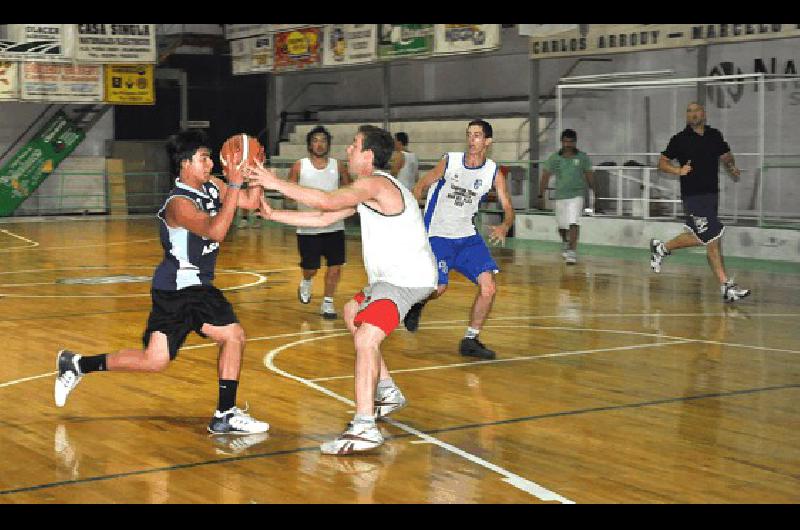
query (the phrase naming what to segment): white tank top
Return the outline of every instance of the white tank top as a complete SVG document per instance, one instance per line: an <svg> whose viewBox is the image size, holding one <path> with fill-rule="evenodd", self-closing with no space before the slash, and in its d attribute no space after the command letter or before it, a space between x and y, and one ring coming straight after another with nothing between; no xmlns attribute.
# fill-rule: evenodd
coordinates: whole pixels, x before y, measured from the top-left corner
<svg viewBox="0 0 800 530"><path fill-rule="evenodd" d="M363 260L370 285L382 281L401 287L420 287L435 288L437 283L437 274L436 261L425 232L422 217L415 198L408 189L398 183L396 179L384 171L375 171L374 175L384 177L393 183L402 193L404 205L403 212L395 215L385 215L362 203L356 207L360 216Z"/></svg>
<svg viewBox="0 0 800 530"><path fill-rule="evenodd" d="M317 189L325 191L332 191L339 188L340 180L338 168L338 163L336 159L329 158L328 164L324 169L319 170L314 167L309 158L303 158L301 161L298 183L303 186ZM330 225L323 227L298 227L296 231L299 234L316 234L332 232L344 230L344 221L340 220ZM298 211L308 211L314 209L297 202Z"/></svg>
<svg viewBox="0 0 800 530"><path fill-rule="evenodd" d="M450 152L445 155L446 163L444 175L428 189L424 219L428 235L450 238L461 238L476 234L473 218L477 212L480 200L489 192L494 182L497 166L493 160L487 158L481 166L469 167L465 165L465 152Z"/></svg>
<svg viewBox="0 0 800 530"><path fill-rule="evenodd" d="M418 172L418 163L416 155L413 152L402 151L405 161L403 166L398 173L397 178L403 184L410 189L412 189L417 180Z"/></svg>

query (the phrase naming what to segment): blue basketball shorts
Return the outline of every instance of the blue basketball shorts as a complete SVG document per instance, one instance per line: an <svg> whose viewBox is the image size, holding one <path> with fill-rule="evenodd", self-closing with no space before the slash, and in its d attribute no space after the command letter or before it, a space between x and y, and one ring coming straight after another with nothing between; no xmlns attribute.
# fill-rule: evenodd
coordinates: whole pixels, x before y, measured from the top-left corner
<svg viewBox="0 0 800 530"><path fill-rule="evenodd" d="M718 194L704 194L700 195L683 196L682 200L685 216L685 226L705 245L721 236L724 230L724 226L718 217Z"/></svg>
<svg viewBox="0 0 800 530"><path fill-rule="evenodd" d="M488 271L495 273L499 272L498 265L492 257L486 244L480 235L476 234L468 237L454 239L435 236L429 237L429 241L437 262L438 272L438 285L446 285L449 281L449 273L451 269L459 272L476 285L479 274Z"/></svg>

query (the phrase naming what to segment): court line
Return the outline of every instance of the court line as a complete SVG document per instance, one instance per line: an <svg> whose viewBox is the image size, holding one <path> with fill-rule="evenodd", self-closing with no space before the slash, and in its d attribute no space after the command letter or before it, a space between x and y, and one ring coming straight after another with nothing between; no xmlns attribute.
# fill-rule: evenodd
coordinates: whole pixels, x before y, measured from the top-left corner
<svg viewBox="0 0 800 530"><path fill-rule="evenodd" d="M490 470L502 476L504 481L517 488L543 501L557 501L563 504L574 504L575 502L556 493L538 484L454 446L415 429L405 424L389 418L383 418L386 422L400 429L461 457L475 464ZM270 350L264 357L264 364L268 369L285 377L301 383L350 406L355 406L354 402L313 382L280 369L274 365L274 359L281 352L297 345L327 338L331 336L340 336L349 335L349 330L348 332L320 337L312 337L295 341Z"/></svg>
<svg viewBox="0 0 800 530"><path fill-rule="evenodd" d="M39 243L26 238L4 229L0 229L0 232L4 233L8 235L22 240L30 244L29 246L7 247L0 250L6 251L28 249L33 248L39 246Z"/></svg>
<svg viewBox="0 0 800 530"><path fill-rule="evenodd" d="M676 403L704 399L734 396L794 388L800 388L800 384L787 384L777 386L756 388L662 399L643 402L582 409L499 420L491 422L446 427L429 431L429 433L444 433L470 429L503 425L563 416L568 416L643 407L671 403ZM271 452L221 458L217 460L195 462L107 475L33 485L7 490L0 490L0 495L7 495L64 486L74 485L139 475L199 467L207 465L214 465L247 460L292 454L308 451L319 451L318 445ZM406 434L390 436L390 439L401 439L411 436ZM428 443L426 440L409 442L412 443Z"/></svg>

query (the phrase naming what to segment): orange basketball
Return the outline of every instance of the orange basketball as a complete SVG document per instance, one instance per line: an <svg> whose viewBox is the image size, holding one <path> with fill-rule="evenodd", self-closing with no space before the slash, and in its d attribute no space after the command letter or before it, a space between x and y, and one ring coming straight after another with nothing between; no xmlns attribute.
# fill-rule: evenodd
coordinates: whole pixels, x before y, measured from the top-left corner
<svg viewBox="0 0 800 530"><path fill-rule="evenodd" d="M241 161L237 166L238 170L246 163L252 163L259 162L263 164L266 159L266 154L263 145L254 137L244 133L240 133L230 137L224 142L220 151L220 161L222 165L223 171L227 176L228 159L233 163L237 158L237 154L241 152Z"/></svg>

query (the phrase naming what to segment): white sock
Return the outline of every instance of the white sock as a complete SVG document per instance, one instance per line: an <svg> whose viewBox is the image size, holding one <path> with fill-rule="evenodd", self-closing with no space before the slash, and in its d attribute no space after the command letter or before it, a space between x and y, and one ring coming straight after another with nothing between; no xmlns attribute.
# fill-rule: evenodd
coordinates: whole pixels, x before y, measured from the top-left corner
<svg viewBox="0 0 800 530"><path fill-rule="evenodd" d="M360 414L356 413L354 417L354 423L368 423L375 424L375 416L372 414Z"/></svg>
<svg viewBox="0 0 800 530"><path fill-rule="evenodd" d="M380 391L390 388L394 387L396 385L391 377L379 381L377 385L377 389Z"/></svg>
<svg viewBox="0 0 800 530"><path fill-rule="evenodd" d="M311 279L307 280L306 279L302 279L301 281L301 285L304 287L310 287L312 283L312 281Z"/></svg>
<svg viewBox="0 0 800 530"><path fill-rule="evenodd" d="M326 297L323 298L324 302L333 303L333 297L324 296Z"/></svg>
<svg viewBox="0 0 800 530"><path fill-rule="evenodd" d="M468 327L465 334L465 338L473 339L477 338L478 334L480 333L480 329L476 329L471 327Z"/></svg>

